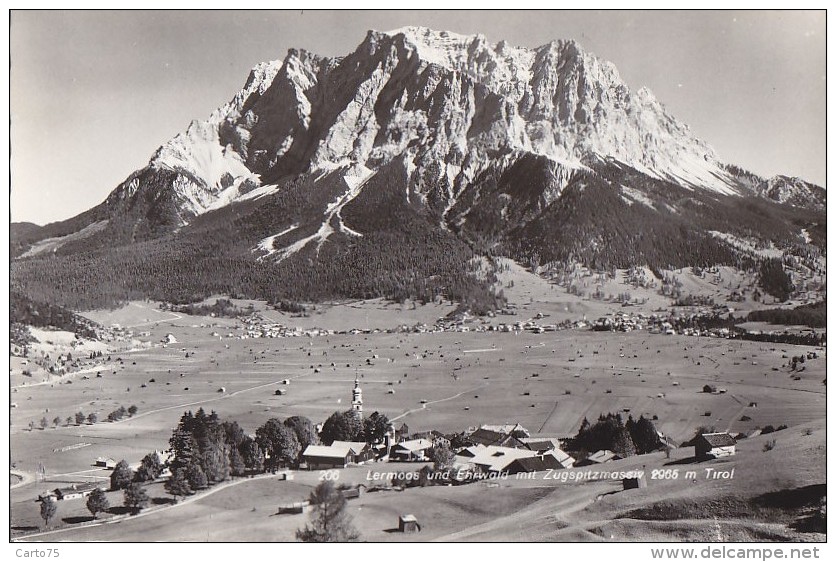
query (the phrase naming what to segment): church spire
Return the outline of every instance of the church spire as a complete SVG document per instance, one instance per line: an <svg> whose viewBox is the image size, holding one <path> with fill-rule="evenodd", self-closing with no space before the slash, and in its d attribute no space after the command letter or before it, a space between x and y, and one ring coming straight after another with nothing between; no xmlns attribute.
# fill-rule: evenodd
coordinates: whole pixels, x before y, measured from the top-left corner
<svg viewBox="0 0 836 562"><path fill-rule="evenodd" d="M355 375L355 383L354 388L352 394L352 404L351 402L352 409L358 417L362 418L363 403L362 396L362 390L360 386L358 375Z"/></svg>

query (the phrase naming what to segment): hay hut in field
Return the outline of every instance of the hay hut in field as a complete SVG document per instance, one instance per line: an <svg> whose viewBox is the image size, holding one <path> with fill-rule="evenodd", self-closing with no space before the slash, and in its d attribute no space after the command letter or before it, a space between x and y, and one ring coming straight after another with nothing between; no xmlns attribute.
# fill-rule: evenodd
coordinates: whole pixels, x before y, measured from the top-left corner
<svg viewBox="0 0 836 562"><path fill-rule="evenodd" d="M400 532L405 533L416 532L420 531L420 526L415 516L411 514L399 516L399 526L398 528Z"/></svg>
<svg viewBox="0 0 836 562"><path fill-rule="evenodd" d="M647 481L646 476L642 473L643 474L623 478L622 481L623 490L647 488Z"/></svg>

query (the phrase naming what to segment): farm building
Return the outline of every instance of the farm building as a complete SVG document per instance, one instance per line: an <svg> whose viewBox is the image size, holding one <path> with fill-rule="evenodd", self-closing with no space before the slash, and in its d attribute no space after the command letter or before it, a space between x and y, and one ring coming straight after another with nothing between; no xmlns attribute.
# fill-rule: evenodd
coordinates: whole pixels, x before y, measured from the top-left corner
<svg viewBox="0 0 836 562"><path fill-rule="evenodd" d="M530 432L518 423L512 424L500 424L496 425L484 424L480 426L480 429L484 429L486 430L513 436L519 439L530 438Z"/></svg>
<svg viewBox="0 0 836 562"><path fill-rule="evenodd" d="M366 442L349 442L335 441L330 446L308 445L303 454L303 458L310 470L337 468L342 468L353 463L359 464L374 458L374 451Z"/></svg>
<svg viewBox="0 0 836 562"><path fill-rule="evenodd" d="M466 463L473 467L474 471L489 472L497 472L506 471L511 464L517 459L530 458L534 458L538 456L536 452L526 449L507 447L475 445L466 449L458 454L457 460L462 463Z"/></svg>
<svg viewBox="0 0 836 562"><path fill-rule="evenodd" d="M404 533L411 532L416 532L420 531L420 527L415 516L411 514L399 516L399 531Z"/></svg>
<svg viewBox="0 0 836 562"><path fill-rule="evenodd" d="M610 450L601 450L592 454L587 458L577 462L575 466L579 467L600 464L604 463L623 458Z"/></svg>
<svg viewBox="0 0 836 562"><path fill-rule="evenodd" d="M695 455L698 460L711 459L735 455L736 450L736 441L731 435L725 432L719 433L710 433L702 434L694 440L695 451Z"/></svg>
<svg viewBox="0 0 836 562"><path fill-rule="evenodd" d="M303 458L305 462L310 470L338 468L343 468L349 464L353 456L352 452L346 448L336 448L329 446L309 445L303 453Z"/></svg>
<svg viewBox="0 0 836 562"><path fill-rule="evenodd" d="M56 488L51 495L52 495L59 501L75 499L81 498L87 496L95 490L99 489L103 486L99 483L89 482L91 483L76 484L63 488Z"/></svg>
<svg viewBox="0 0 836 562"><path fill-rule="evenodd" d="M427 439L414 439L399 443L392 448L390 452L390 457L392 460L415 461L427 460L427 452L433 446L433 442Z"/></svg>
<svg viewBox="0 0 836 562"><path fill-rule="evenodd" d="M364 442L334 441L331 445L331 447L347 447L352 453L352 458L351 462L361 464L375 458L374 450L368 443Z"/></svg>
<svg viewBox="0 0 836 562"><path fill-rule="evenodd" d="M572 468L575 464L575 459L565 452L560 449L556 449L546 452L543 456L544 458L548 457L552 457L561 465L557 468Z"/></svg>
<svg viewBox="0 0 836 562"><path fill-rule="evenodd" d="M647 488L647 480L645 475L642 474L637 476L623 478L622 481L623 490Z"/></svg>
<svg viewBox="0 0 836 562"><path fill-rule="evenodd" d="M518 438L511 434L497 431L487 428L483 426L475 430L467 437L477 445L519 448L526 448L526 445Z"/></svg>
<svg viewBox="0 0 836 562"><path fill-rule="evenodd" d="M94 466L109 469L114 469L117 463L115 459L107 457L97 457L95 461Z"/></svg>

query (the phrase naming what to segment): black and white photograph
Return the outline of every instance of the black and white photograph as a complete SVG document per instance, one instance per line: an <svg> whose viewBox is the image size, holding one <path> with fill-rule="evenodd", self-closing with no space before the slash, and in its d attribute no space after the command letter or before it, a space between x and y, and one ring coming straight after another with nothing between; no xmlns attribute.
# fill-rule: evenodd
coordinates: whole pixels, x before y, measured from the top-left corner
<svg viewBox="0 0 836 562"><path fill-rule="evenodd" d="M641 559L752 557L819 558L826 540L827 10L463 10L306 9L290 10L9 10L9 540L12 555L77 560L60 549L83 545L89 561L101 543L646 543ZM380 556L416 558L386 546Z"/></svg>

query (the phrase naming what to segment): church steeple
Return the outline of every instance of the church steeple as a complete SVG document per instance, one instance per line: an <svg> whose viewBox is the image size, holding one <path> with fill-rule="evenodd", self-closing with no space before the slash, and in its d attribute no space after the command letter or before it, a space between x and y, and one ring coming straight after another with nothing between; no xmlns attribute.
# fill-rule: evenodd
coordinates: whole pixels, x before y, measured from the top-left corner
<svg viewBox="0 0 836 562"><path fill-rule="evenodd" d="M354 388L352 394L352 404L351 402L352 409L358 417L362 418L363 403L362 396L362 391L360 387L359 379L356 374Z"/></svg>

